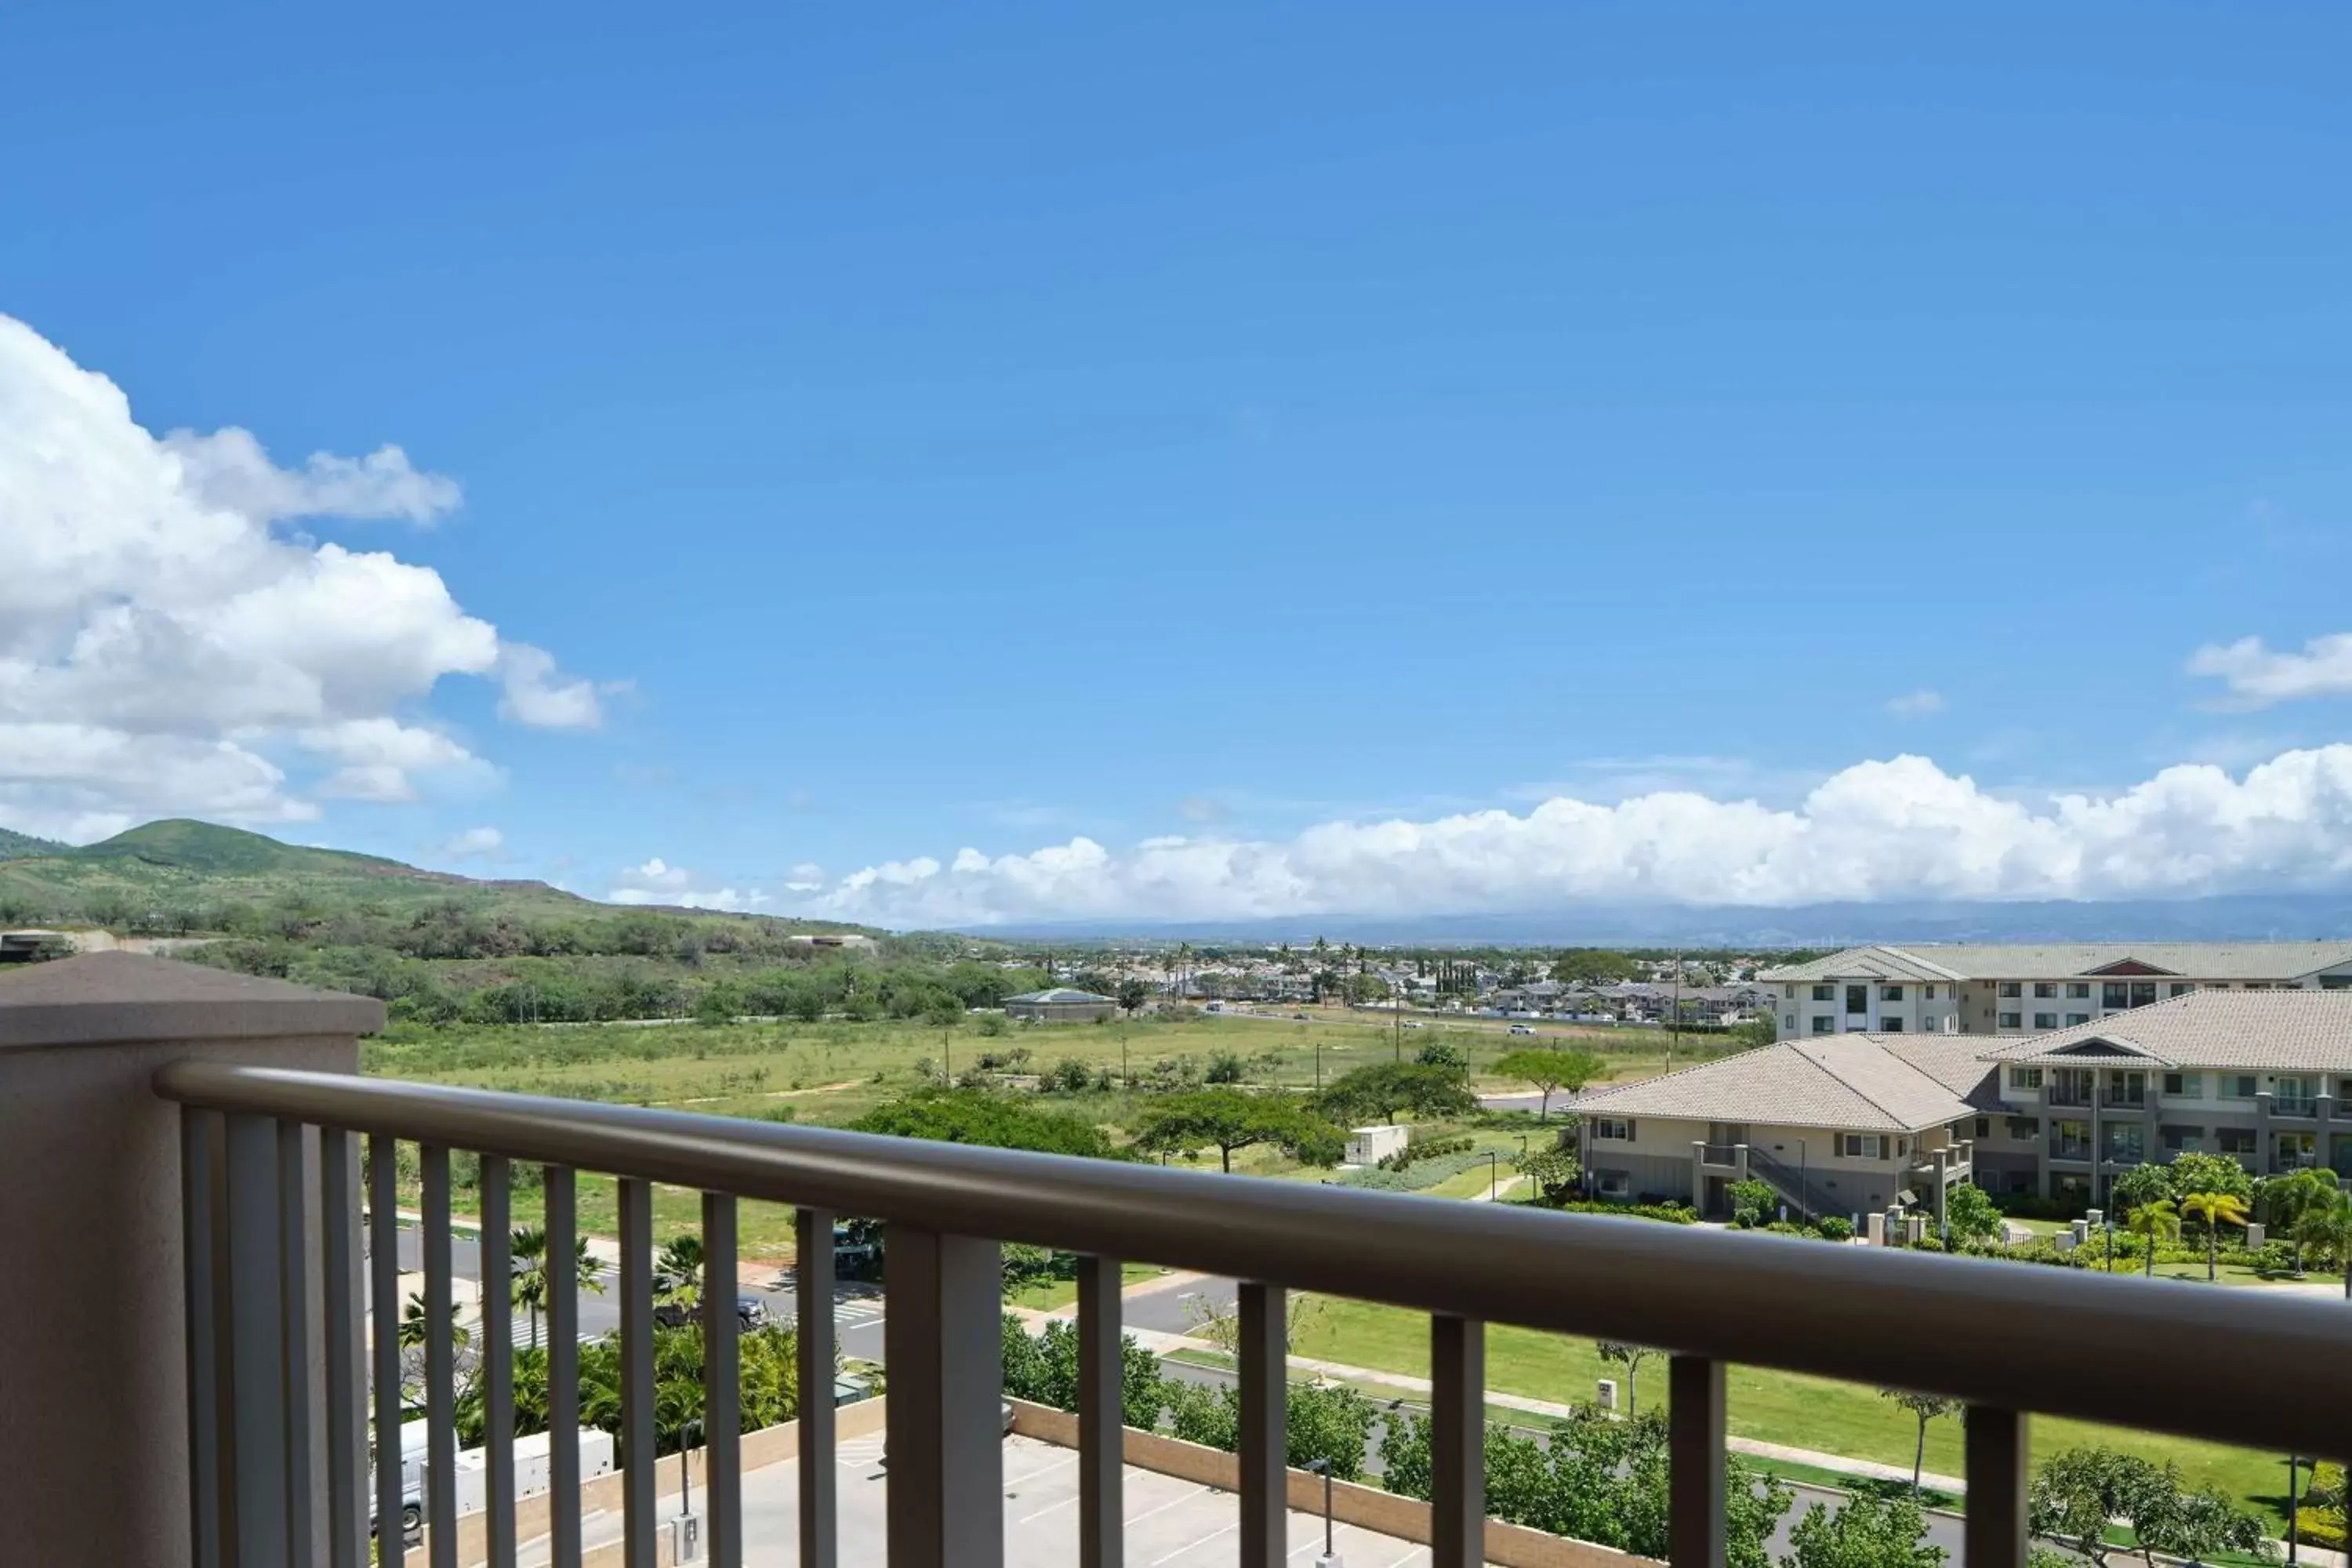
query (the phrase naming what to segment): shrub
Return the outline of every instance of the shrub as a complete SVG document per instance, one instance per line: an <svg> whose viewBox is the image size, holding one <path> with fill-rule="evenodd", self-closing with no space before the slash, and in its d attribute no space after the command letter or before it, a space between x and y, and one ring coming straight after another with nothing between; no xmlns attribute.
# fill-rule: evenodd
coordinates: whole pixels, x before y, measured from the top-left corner
<svg viewBox="0 0 2352 1568"><path fill-rule="evenodd" d="M2293 1247L2286 1241L2270 1240L2248 1256L2248 1261L2259 1277L2268 1279L2290 1276L2294 1273Z"/></svg>
<svg viewBox="0 0 2352 1568"><path fill-rule="evenodd" d="M1205 1082L1212 1085L1239 1084L1244 1079L1244 1064L1240 1055L1230 1052L1220 1052L1212 1056L1203 1076Z"/></svg>
<svg viewBox="0 0 2352 1568"><path fill-rule="evenodd" d="M1752 1227L1762 1222L1765 1216L1776 1212L1777 1195L1769 1184L1751 1178L1731 1184L1727 1194L1734 1211L1735 1223L1744 1228Z"/></svg>
<svg viewBox="0 0 2352 1568"><path fill-rule="evenodd" d="M1824 1239L1843 1242L1851 1240L1854 1233L1853 1226L1850 1219L1837 1215L1826 1215L1817 1223L1816 1231Z"/></svg>
<svg viewBox="0 0 2352 1568"><path fill-rule="evenodd" d="M1675 1204L1637 1204L1610 1200L1574 1200L1559 1205L1561 1212L1584 1213L1638 1218L1685 1225L1696 1223L1697 1217L1695 1211L1686 1206Z"/></svg>

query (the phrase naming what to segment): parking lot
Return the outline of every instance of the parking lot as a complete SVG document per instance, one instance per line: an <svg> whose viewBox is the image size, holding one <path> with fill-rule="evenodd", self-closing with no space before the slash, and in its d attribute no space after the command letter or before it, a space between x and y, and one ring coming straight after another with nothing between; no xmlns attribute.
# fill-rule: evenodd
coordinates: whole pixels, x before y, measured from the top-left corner
<svg viewBox="0 0 2352 1568"><path fill-rule="evenodd" d="M1134 1568L1212 1568L1237 1562L1236 1500L1230 1494L1130 1467L1125 1472L1126 1561ZM1070 1450L1016 1435L1004 1440L1006 1568L1064 1568L1076 1562L1077 1461ZM845 1564L884 1562L887 1473L879 1464L883 1438L877 1435L842 1445L838 1487L839 1560ZM797 1467L786 1462L744 1477L746 1563L752 1568L770 1568L796 1562ZM1401 1568L1430 1563L1429 1548L1341 1524L1334 1533L1334 1548L1349 1568ZM1310 1565L1323 1548L1321 1517L1293 1512L1290 1522L1291 1562Z"/></svg>

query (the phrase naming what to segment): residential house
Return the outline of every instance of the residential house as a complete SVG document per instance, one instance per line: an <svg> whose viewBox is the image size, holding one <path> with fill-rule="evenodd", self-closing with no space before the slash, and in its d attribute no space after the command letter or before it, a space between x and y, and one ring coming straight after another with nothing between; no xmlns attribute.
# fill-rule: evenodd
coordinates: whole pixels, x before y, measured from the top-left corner
<svg viewBox="0 0 2352 1568"><path fill-rule="evenodd" d="M1010 1017L1044 1022L1091 1022L1112 1016L1119 1005L1114 998L1086 991L1065 987L1055 987L1006 997L1003 1009Z"/></svg>

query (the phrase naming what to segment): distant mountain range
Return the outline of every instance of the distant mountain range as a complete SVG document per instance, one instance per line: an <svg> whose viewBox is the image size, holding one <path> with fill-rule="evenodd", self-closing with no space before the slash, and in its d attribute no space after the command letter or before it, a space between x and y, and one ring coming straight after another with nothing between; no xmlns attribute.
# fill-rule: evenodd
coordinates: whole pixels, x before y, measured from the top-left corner
<svg viewBox="0 0 2352 1568"><path fill-rule="evenodd" d="M198 821L175 819L150 823L99 843L74 847L0 828L0 922L84 920L107 926L144 920L159 910L198 914L222 904L262 904L287 899L326 908L362 907L393 910L455 900L491 917L580 919L625 911L532 880L481 880L352 852L289 845L260 834ZM777 921L790 930L869 931L836 922ZM771 919L698 910L664 910L711 920Z"/></svg>
<svg viewBox="0 0 2352 1568"><path fill-rule="evenodd" d="M1310 942L1316 938L1370 944L1690 947L1749 949L1838 947L1882 942L1998 942L2352 940L2352 895L2294 894L2120 901L1833 903L1787 908L1593 904L1513 913L1413 916L1318 916L1228 921L1026 923L985 931L992 937L1076 942L1118 939L1233 943Z"/></svg>

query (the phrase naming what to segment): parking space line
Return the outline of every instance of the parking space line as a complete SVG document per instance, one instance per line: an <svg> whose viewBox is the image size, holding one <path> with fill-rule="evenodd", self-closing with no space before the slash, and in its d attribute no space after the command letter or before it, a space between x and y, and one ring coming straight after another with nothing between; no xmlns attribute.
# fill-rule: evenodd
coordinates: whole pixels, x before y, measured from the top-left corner
<svg viewBox="0 0 2352 1568"><path fill-rule="evenodd" d="M1134 1516L1123 1520L1122 1528L1129 1528L1141 1521L1199 1496L1207 1494L1212 1489L1205 1486L1196 1485L1192 1490Z"/></svg>
<svg viewBox="0 0 2352 1568"><path fill-rule="evenodd" d="M1024 1484L1041 1476L1046 1475L1057 1470L1075 1466L1077 1462L1076 1455L1070 1455L1027 1472L1017 1478L1007 1478L1005 1484L1009 1487Z"/></svg>
<svg viewBox="0 0 2352 1568"><path fill-rule="evenodd" d="M1078 1500L1078 1494L1074 1494L1022 1517L1015 1522L1025 1525L1064 1508L1067 1507Z"/></svg>
<svg viewBox="0 0 2352 1568"><path fill-rule="evenodd" d="M1154 1560L1149 1568L1157 1568L1175 1558L1236 1531L1238 1526L1238 1520L1205 1536L1201 1537L1181 1546Z"/></svg>

